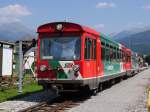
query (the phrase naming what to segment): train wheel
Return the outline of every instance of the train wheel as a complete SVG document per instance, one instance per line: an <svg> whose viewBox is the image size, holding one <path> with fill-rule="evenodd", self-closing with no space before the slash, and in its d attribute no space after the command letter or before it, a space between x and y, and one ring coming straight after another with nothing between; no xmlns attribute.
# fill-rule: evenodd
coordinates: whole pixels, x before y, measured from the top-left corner
<svg viewBox="0 0 150 112"><path fill-rule="evenodd" d="M92 95L96 96L98 92L98 88L97 88L93 90L91 90L92 94Z"/></svg>
<svg viewBox="0 0 150 112"><path fill-rule="evenodd" d="M103 85L101 84L99 84L98 91L99 92L103 90Z"/></svg>
<svg viewBox="0 0 150 112"><path fill-rule="evenodd" d="M116 82L115 80L117 79L113 79L110 81L111 85L110 86L114 85Z"/></svg>

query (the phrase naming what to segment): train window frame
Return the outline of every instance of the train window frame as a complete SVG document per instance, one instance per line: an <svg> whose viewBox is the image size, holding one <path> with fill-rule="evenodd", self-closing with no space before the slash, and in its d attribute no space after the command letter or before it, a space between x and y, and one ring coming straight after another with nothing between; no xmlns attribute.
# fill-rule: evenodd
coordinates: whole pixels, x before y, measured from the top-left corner
<svg viewBox="0 0 150 112"><path fill-rule="evenodd" d="M93 52L92 53L92 57L95 61L96 59L96 55L97 43L96 39L92 39L92 44L93 42L92 49Z"/></svg>
<svg viewBox="0 0 150 112"><path fill-rule="evenodd" d="M109 50L110 54L110 62L114 61L114 50L113 45L110 45L109 49L111 50Z"/></svg>
<svg viewBox="0 0 150 112"><path fill-rule="evenodd" d="M101 57L102 61L105 61L106 60L106 56L105 58L106 51L105 42L101 41Z"/></svg>
<svg viewBox="0 0 150 112"><path fill-rule="evenodd" d="M110 46L107 42L106 44L105 49L105 61L110 62Z"/></svg>
<svg viewBox="0 0 150 112"><path fill-rule="evenodd" d="M120 51L118 47L116 50L116 58L117 56L116 61L119 62L120 60Z"/></svg>
<svg viewBox="0 0 150 112"><path fill-rule="evenodd" d="M121 61L124 62L124 53L122 49L121 52Z"/></svg>
<svg viewBox="0 0 150 112"><path fill-rule="evenodd" d="M48 61L46 60L55 61L60 61L59 59L55 59L49 60L51 59L46 59L42 58L42 54L41 51L42 53L42 48L43 44L42 39L55 38L56 38L55 34L54 36L45 36L44 38L44 35L41 39L40 37L40 46L39 51L40 57L39 55L40 59L40 60L44 60ZM67 38L72 38L74 36L78 36L76 37L80 38L80 55L79 59L72 60L75 61L80 61L81 60L82 50L82 41L81 36L83 35L62 35L65 36ZM73 61L69 59L65 60L61 60L62 61ZM60 36L59 36L57 37L64 38Z"/></svg>
<svg viewBox="0 0 150 112"><path fill-rule="evenodd" d="M117 53L117 50L118 52L117 47L115 47L115 62L119 61L118 60Z"/></svg>
<svg viewBox="0 0 150 112"><path fill-rule="evenodd" d="M85 60L96 60L96 49L97 49L97 42L96 39L91 38L88 36L88 37L85 37L85 43L84 43L84 58ZM87 44L86 40L90 40L91 42L90 50L86 49L88 47L86 46ZM87 57L87 55L86 55L88 53L89 57ZM90 51L90 53L89 52ZM89 54L90 54L90 55Z"/></svg>
<svg viewBox="0 0 150 112"><path fill-rule="evenodd" d="M122 59L122 52L120 48L119 50L119 60L121 63Z"/></svg>

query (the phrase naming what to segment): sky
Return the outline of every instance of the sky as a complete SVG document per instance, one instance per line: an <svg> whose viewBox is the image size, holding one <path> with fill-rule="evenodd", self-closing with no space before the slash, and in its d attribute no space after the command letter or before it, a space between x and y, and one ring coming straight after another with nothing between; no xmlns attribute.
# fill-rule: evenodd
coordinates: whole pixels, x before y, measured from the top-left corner
<svg viewBox="0 0 150 112"><path fill-rule="evenodd" d="M60 21L65 21L78 23L95 29L100 32L102 32L106 34L115 33L119 32L123 30L132 28L137 27L142 27L150 25L150 0L0 0L0 24L11 22L20 22L36 32L37 27L40 25L51 22Z"/></svg>

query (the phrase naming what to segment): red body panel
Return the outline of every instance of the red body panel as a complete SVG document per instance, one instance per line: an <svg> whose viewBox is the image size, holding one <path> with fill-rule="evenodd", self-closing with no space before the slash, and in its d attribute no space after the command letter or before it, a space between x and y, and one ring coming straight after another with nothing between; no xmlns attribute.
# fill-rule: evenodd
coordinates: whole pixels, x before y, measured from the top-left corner
<svg viewBox="0 0 150 112"><path fill-rule="evenodd" d="M131 70L132 67L131 62L131 50L127 48L126 47L127 60L126 64L126 68L127 70Z"/></svg>
<svg viewBox="0 0 150 112"><path fill-rule="evenodd" d="M90 78L95 77L102 76L103 74L102 75L103 68L100 66L102 66L101 57L101 48L100 41L99 37L91 34L85 33L83 35L84 38L83 39L84 41L86 37L89 37L96 40L96 47L97 45L96 50L96 59L94 60L95 59L85 60L83 56L83 58L84 62L83 60L83 74L84 78L88 78L92 77ZM85 40L83 44L84 46L85 44ZM86 52L84 51L83 51L83 53ZM84 50L84 48L82 49ZM84 54L82 55L84 56Z"/></svg>
<svg viewBox="0 0 150 112"><path fill-rule="evenodd" d="M123 67L124 71L127 71L131 69L131 50L127 48L126 49L123 45L122 47L123 55L123 60L122 58L123 63Z"/></svg>

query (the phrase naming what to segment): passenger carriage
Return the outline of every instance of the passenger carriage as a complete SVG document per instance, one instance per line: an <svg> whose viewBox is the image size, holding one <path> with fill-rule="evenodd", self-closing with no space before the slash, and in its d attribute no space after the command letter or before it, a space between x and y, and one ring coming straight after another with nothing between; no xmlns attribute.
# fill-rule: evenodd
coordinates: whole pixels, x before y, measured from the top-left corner
<svg viewBox="0 0 150 112"><path fill-rule="evenodd" d="M134 52L132 52L131 60L132 70L133 74L137 74L139 71L139 65L138 58L138 54Z"/></svg>

